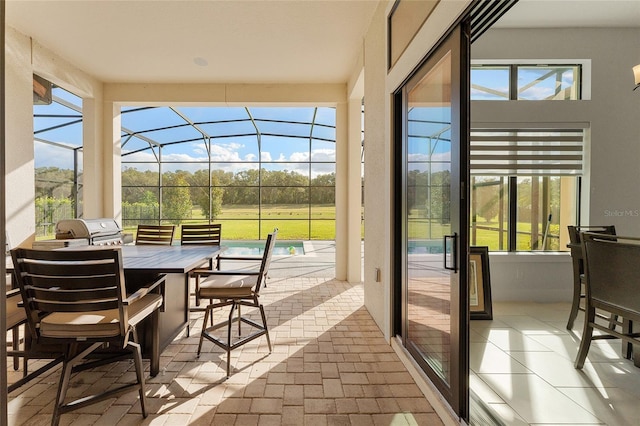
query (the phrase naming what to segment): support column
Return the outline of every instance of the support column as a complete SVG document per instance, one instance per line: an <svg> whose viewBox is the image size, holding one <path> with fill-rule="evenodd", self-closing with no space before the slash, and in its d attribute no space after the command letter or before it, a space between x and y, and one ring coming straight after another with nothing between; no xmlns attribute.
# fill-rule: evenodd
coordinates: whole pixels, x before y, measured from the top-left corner
<svg viewBox="0 0 640 426"><path fill-rule="evenodd" d="M105 194L104 175L104 168L106 164L104 160L103 137L103 129L105 123L110 121L103 121L103 112L102 103L94 98L83 98L82 108L83 116L83 120L82 179L83 187L81 199L82 201L82 207L79 211L83 218L90 218L107 217L104 207L104 203L103 194Z"/></svg>
<svg viewBox="0 0 640 426"><path fill-rule="evenodd" d="M362 203L361 178L362 110L362 97L356 97L345 103L338 103L336 109L336 260L336 278L350 282L360 282L362 278L362 253L361 230Z"/></svg>
<svg viewBox="0 0 640 426"><path fill-rule="evenodd" d="M348 108L348 115L349 119L348 130L348 150L347 154L348 164L348 177L347 181L348 193L348 215L347 219L348 237L348 255L347 278L348 282L360 282L362 279L362 166L361 162L362 148L362 97L349 99Z"/></svg>
<svg viewBox="0 0 640 426"><path fill-rule="evenodd" d="M103 143L104 166L103 174L104 186L103 194L104 210L103 208L104 217L113 217L118 223L122 225L122 206L121 201L122 197L121 180L121 140L120 136L121 128L121 121L120 106L112 101L104 101L104 145Z"/></svg>
<svg viewBox="0 0 640 426"><path fill-rule="evenodd" d="M349 143L348 134L348 130L349 121L347 104L343 102L336 104L336 171L335 194L335 204L336 218L335 227L336 231L335 242L336 246L335 263L336 279L341 280L347 280L347 266L350 253L348 251L349 225L348 220L349 211L348 168L349 159L348 148Z"/></svg>

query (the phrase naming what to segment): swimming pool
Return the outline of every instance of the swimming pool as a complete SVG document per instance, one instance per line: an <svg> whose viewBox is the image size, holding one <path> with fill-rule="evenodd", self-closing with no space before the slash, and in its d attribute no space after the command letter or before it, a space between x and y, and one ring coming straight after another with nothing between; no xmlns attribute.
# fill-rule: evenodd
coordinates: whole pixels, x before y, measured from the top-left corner
<svg viewBox="0 0 640 426"><path fill-rule="evenodd" d="M443 253L443 244L442 240L412 240L408 242L408 254L434 254Z"/></svg>
<svg viewBox="0 0 640 426"><path fill-rule="evenodd" d="M226 248L223 255L226 256L258 256L263 254L265 242L255 241L222 241L221 245ZM274 249L273 255L279 256L301 255L305 255L303 243L302 241L276 241Z"/></svg>

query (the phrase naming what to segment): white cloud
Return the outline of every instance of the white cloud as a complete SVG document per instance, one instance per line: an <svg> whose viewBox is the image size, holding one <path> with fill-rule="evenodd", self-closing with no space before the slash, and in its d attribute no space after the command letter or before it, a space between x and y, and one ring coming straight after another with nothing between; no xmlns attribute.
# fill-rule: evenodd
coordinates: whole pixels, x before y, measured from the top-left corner
<svg viewBox="0 0 640 426"><path fill-rule="evenodd" d="M182 153L175 153L171 154L163 155L162 158L163 162L203 162L207 162L207 157L200 157L200 158L192 156L188 154Z"/></svg>
<svg viewBox="0 0 640 426"><path fill-rule="evenodd" d="M309 161L309 153L307 152L295 152L290 155L289 161Z"/></svg>
<svg viewBox="0 0 640 426"><path fill-rule="evenodd" d="M62 169L73 169L73 151L47 144L34 141L35 150L34 163L36 168L43 167L56 167Z"/></svg>
<svg viewBox="0 0 640 426"><path fill-rule="evenodd" d="M261 154L261 160L265 163L276 161L280 163L286 163L286 170L308 176L309 170L308 161L321 162L330 162L329 164L314 164L312 171L312 177L322 174L335 172L335 165L330 163L335 161L335 149L317 149L310 152L293 152L288 156L281 152L277 154L277 159L273 160L274 154L265 150ZM242 158L237 150L244 145L233 143L228 144L218 144L212 145L211 157L217 169L233 173L254 168L258 157L252 153L247 154ZM170 171L183 170L193 172L207 168L202 164L207 162L206 151L199 147L194 146L191 154L187 153L172 153L163 155L163 160L177 164L168 163L163 165L163 171ZM136 163L134 167L139 170L157 170L156 159L152 153L145 151L125 156L125 161ZM254 164L242 164L242 162L253 162ZM224 164L226 161L233 164Z"/></svg>
<svg viewBox="0 0 640 426"><path fill-rule="evenodd" d="M237 151L229 149L227 147L219 145L213 145L211 148L211 157L212 161L241 161L239 154Z"/></svg>
<svg viewBox="0 0 640 426"><path fill-rule="evenodd" d="M432 155L430 158L427 154L408 154L408 162L415 162L420 161L424 162L428 161L437 162L449 162L451 157L450 158L450 153L440 153Z"/></svg>
<svg viewBox="0 0 640 426"><path fill-rule="evenodd" d="M335 150L333 149L318 149L312 151L311 156L312 161L330 161L335 162Z"/></svg>

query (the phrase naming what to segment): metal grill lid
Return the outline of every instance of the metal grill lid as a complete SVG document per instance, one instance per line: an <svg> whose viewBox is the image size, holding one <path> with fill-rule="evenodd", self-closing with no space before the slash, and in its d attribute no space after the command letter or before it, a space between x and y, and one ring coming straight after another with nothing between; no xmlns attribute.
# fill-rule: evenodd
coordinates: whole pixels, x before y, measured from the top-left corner
<svg viewBox="0 0 640 426"><path fill-rule="evenodd" d="M64 219L56 223L56 239L85 238L93 238L103 236L113 236L121 234L121 229L115 220L110 218L98 218L96 219Z"/></svg>

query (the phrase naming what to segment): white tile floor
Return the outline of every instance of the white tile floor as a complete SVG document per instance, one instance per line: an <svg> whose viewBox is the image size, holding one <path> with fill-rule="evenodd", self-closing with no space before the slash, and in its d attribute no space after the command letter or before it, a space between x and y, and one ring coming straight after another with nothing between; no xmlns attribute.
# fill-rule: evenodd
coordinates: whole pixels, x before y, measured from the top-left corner
<svg viewBox="0 0 640 426"><path fill-rule="evenodd" d="M621 356L621 344L619 340L602 340L593 342L583 370L576 370L573 365L582 334L583 316L581 312L572 331L565 330L570 304L506 303L493 303L494 321L472 321L470 337L470 384L481 400L485 402L506 425L590 425L594 424L615 426L640 425L640 370Z"/></svg>

